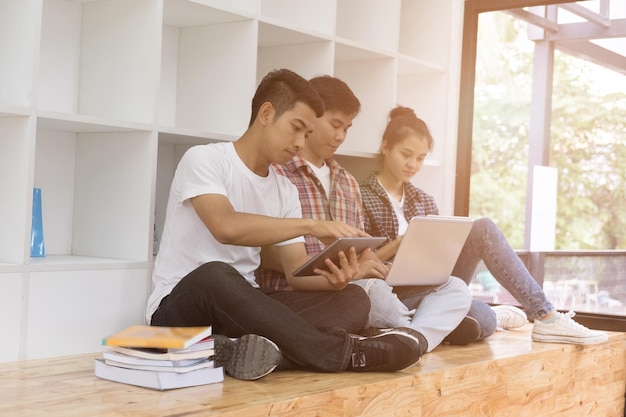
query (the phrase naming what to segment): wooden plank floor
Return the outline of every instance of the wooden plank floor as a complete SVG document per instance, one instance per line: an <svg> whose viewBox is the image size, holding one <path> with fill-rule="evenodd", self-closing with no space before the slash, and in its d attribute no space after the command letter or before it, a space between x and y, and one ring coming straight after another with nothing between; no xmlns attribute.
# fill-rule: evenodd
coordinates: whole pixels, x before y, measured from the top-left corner
<svg viewBox="0 0 626 417"><path fill-rule="evenodd" d="M611 333L609 342L603 345L585 346L533 343L530 339L531 324L515 331L498 332L486 341L463 347L443 346L424 356L419 365L397 373L351 373L327 374L296 371L277 372L255 382L238 381L227 376L224 383L160 392L97 379L93 373L93 360L98 354L0 364L0 415L17 417L46 416L296 416L425 416L510 416L555 417L562 416L623 417L626 386L626 333Z"/></svg>

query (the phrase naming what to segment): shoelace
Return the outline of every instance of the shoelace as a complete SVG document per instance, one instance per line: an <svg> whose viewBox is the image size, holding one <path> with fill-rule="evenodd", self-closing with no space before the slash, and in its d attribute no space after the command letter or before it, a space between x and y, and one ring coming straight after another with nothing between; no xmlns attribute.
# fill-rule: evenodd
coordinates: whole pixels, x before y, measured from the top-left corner
<svg viewBox="0 0 626 417"><path fill-rule="evenodd" d="M380 349L373 348L373 346L365 345L361 343L355 343L354 346L353 352L351 356L352 368L364 368L368 366L376 366L384 361L384 349L378 348Z"/></svg>
<svg viewBox="0 0 626 417"><path fill-rule="evenodd" d="M497 327L503 329L512 327L512 321L515 319L509 314L504 314L500 313L501 315L498 321L500 325Z"/></svg>
<svg viewBox="0 0 626 417"><path fill-rule="evenodd" d="M565 325L576 330L582 331L585 332L590 331L586 327L577 322L572 319L576 314L574 311L569 311L566 313L558 313L562 315L563 322Z"/></svg>
<svg viewBox="0 0 626 417"><path fill-rule="evenodd" d="M352 368L362 368L366 366L366 360L365 353L359 345L356 345L353 352L351 356Z"/></svg>
<svg viewBox="0 0 626 417"><path fill-rule="evenodd" d="M508 329L506 328L513 328L512 322L513 322L515 318L511 315L513 314L509 312L499 312L501 313L497 313L497 322L498 324L496 329L499 331L504 331Z"/></svg>

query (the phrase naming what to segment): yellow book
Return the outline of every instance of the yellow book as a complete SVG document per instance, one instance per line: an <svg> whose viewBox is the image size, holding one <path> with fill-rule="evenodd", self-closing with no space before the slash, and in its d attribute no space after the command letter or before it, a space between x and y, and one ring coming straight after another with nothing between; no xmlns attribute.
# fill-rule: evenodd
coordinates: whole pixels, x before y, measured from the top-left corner
<svg viewBox="0 0 626 417"><path fill-rule="evenodd" d="M102 344L106 346L118 346L138 348L184 349L211 335L212 330L211 326L196 327L171 327L140 325L131 325L125 329L111 335L102 340Z"/></svg>

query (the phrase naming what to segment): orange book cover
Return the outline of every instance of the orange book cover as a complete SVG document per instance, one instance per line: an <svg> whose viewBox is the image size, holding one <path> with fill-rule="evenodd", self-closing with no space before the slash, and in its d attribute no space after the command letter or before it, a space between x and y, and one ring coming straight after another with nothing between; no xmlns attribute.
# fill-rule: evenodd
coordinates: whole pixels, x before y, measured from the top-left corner
<svg viewBox="0 0 626 417"><path fill-rule="evenodd" d="M140 325L131 325L125 329L115 333L103 339L102 344L106 346L118 346L140 348L161 348L165 349L169 348L184 349L205 338L211 335L211 326L195 327L171 327Z"/></svg>

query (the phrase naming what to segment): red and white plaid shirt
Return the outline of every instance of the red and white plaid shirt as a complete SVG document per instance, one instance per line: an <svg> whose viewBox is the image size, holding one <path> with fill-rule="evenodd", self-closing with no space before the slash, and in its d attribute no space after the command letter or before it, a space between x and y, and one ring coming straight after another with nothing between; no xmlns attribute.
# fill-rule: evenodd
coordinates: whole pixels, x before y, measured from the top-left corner
<svg viewBox="0 0 626 417"><path fill-rule="evenodd" d="M335 160L331 158L325 161L330 170L330 193L328 197L322 184L302 156L298 154L284 165L272 165L278 173L287 177L298 189L302 210L302 218L308 218L320 220L331 220L340 221L363 230L364 224L364 215L359 186L355 178ZM261 269L259 275L261 287L272 289L291 289L287 283L285 276L281 273L271 270ZM312 256L320 252L326 245L313 236L305 235L305 244L308 255Z"/></svg>

